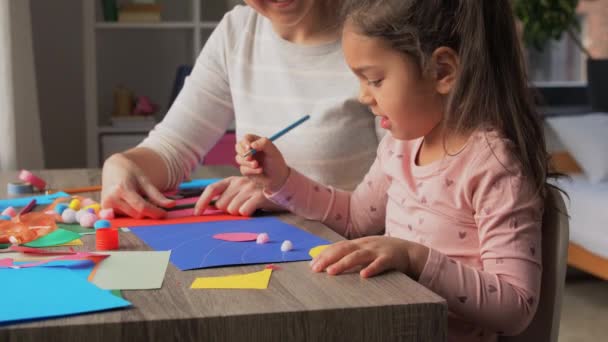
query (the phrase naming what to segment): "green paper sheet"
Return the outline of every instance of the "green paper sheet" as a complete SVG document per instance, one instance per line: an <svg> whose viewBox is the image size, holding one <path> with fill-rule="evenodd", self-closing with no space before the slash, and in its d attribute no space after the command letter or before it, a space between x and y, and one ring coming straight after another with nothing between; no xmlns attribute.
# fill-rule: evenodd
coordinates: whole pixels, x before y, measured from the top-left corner
<svg viewBox="0 0 608 342"><path fill-rule="evenodd" d="M123 299L125 298L123 296L121 290L111 290L110 292L115 296L120 298Z"/></svg>
<svg viewBox="0 0 608 342"><path fill-rule="evenodd" d="M95 230L93 228L89 228L83 227L78 224L73 224L57 223L57 226L62 229L70 231L77 233L81 235L88 235L95 234Z"/></svg>
<svg viewBox="0 0 608 342"><path fill-rule="evenodd" d="M59 228L54 231L40 238L25 244L24 245L28 247L41 248L55 246L63 244L80 238L80 234L70 231Z"/></svg>
<svg viewBox="0 0 608 342"><path fill-rule="evenodd" d="M110 256L101 262L92 281L94 284L103 289L112 290L116 289L125 290L133 290L156 289L161 289L170 255L170 251L119 251L117 252L104 252L104 254L110 254Z"/></svg>

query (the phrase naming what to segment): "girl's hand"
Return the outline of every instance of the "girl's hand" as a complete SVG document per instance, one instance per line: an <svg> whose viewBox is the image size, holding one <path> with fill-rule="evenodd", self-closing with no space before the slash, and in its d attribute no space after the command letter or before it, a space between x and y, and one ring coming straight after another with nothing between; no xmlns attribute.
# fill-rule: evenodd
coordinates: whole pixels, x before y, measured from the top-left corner
<svg viewBox="0 0 608 342"><path fill-rule="evenodd" d="M336 275L358 267L364 267L360 272L361 277L368 278L389 270L396 270L406 274L417 280L428 258L428 249L423 246L403 239L381 236L371 236L353 240L341 241L327 248L316 258L311 263L312 270L316 272L326 271L329 275Z"/></svg>
<svg viewBox="0 0 608 342"><path fill-rule="evenodd" d="M155 219L166 217L166 211L160 208L168 208L175 205L174 201L166 198L149 180L141 169L132 161L121 154L115 154L106 160L103 167L102 176L102 183L101 204L103 208L112 208L119 213L138 219L148 217ZM141 195L146 196L148 200L144 199Z"/></svg>
<svg viewBox="0 0 608 342"><path fill-rule="evenodd" d="M267 138L263 138L253 135L246 135L235 147L237 153L236 160L240 166L240 170L243 175L248 177L271 192L276 192L284 185L290 173L289 169L281 153L273 143ZM256 153L245 157L242 156L252 149L256 149Z"/></svg>

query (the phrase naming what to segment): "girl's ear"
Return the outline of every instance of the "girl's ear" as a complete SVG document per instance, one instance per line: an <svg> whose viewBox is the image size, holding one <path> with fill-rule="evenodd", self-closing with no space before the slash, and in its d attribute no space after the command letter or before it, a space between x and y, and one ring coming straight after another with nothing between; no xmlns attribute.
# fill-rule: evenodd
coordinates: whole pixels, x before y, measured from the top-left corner
<svg viewBox="0 0 608 342"><path fill-rule="evenodd" d="M435 88L437 92L443 95L446 95L450 93L456 83L460 60L457 53L452 49L448 47L438 47L433 53L431 57L431 62L435 71Z"/></svg>

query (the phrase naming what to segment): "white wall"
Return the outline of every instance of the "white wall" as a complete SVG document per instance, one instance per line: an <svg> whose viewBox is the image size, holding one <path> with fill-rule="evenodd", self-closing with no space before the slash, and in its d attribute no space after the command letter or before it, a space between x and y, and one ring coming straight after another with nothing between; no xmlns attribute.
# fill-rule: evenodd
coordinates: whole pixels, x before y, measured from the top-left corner
<svg viewBox="0 0 608 342"><path fill-rule="evenodd" d="M32 28L39 103L46 168L69 168L86 167L85 124L84 105L82 35L83 30L82 9L82 0L31 0Z"/></svg>

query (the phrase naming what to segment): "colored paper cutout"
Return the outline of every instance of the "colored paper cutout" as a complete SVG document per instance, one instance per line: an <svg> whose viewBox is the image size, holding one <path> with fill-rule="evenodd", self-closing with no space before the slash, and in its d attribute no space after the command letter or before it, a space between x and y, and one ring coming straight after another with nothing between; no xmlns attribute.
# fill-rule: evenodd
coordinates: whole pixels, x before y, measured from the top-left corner
<svg viewBox="0 0 608 342"><path fill-rule="evenodd" d="M316 258L320 253L328 247L331 245L319 245L321 246L317 246L311 249L310 248L309 254L312 258Z"/></svg>
<svg viewBox="0 0 608 342"><path fill-rule="evenodd" d="M206 211L202 216L192 216L194 212L194 209L190 208L188 209L177 210L168 212L169 217L160 220L148 219L136 219L128 217L117 218L109 221L112 223L112 228L119 228L126 227L130 228L137 227L145 227L175 224L196 223L205 222L226 221L249 220L250 217L229 215L223 212L217 215L217 211L212 209L211 214Z"/></svg>
<svg viewBox="0 0 608 342"><path fill-rule="evenodd" d="M221 266L284 262L310 260L308 252L312 247L330 243L305 231L281 221L273 217L263 217L246 220L166 225L131 228L131 231L155 250L172 250L170 260L178 269L183 270ZM246 242L232 242L216 240L213 235L223 233L233 233L236 232L248 232L258 234L264 232L268 233L271 240L264 244L258 244L254 241ZM293 241L294 249L288 252L281 252L280 247L283 240Z"/></svg>
<svg viewBox="0 0 608 342"><path fill-rule="evenodd" d="M45 205L53 203L55 199L63 197L70 197L70 195L64 192L58 192L51 195L44 195L24 197L4 199L0 200L0 210L4 210L6 208L11 206L16 207L25 207L35 198L37 205Z"/></svg>
<svg viewBox="0 0 608 342"><path fill-rule="evenodd" d="M91 281L100 288L110 290L118 289L125 290L133 290L156 289L161 289L170 255L170 251L120 251L118 252L105 252L110 255L95 267L94 274Z"/></svg>
<svg viewBox="0 0 608 342"><path fill-rule="evenodd" d="M57 246L80 246L84 245L82 240L81 239L77 239L60 245Z"/></svg>
<svg viewBox="0 0 608 342"><path fill-rule="evenodd" d="M90 253L84 252L79 252L79 253L60 256L36 258L27 262L18 263L19 268L29 268L44 267L55 262L62 261L76 261L89 260L94 262L98 262L102 259L108 257L108 255L98 255ZM0 264L0 268L11 267L18 264L10 265L7 265L5 259L3 262L4 265ZM93 269L90 271L94 271Z"/></svg>
<svg viewBox="0 0 608 342"><path fill-rule="evenodd" d="M37 248L41 248L61 245L72 241L80 238L80 234L76 233L66 230L58 228L54 231L42 237L28 243L24 244L24 246Z"/></svg>
<svg viewBox="0 0 608 342"><path fill-rule="evenodd" d="M188 217L193 217L194 215L194 208L184 208L186 209L181 209L168 211L166 219L170 219ZM204 210L203 216L224 215L228 215L225 211L217 209L208 208Z"/></svg>
<svg viewBox="0 0 608 342"><path fill-rule="evenodd" d="M123 297L121 290L110 290L110 293L115 296L119 298L120 298L124 299L124 295Z"/></svg>
<svg viewBox="0 0 608 342"><path fill-rule="evenodd" d="M209 185L219 181L223 179L219 178L212 178L210 179L195 179L188 182L184 182L179 185L178 188L180 190L187 190L203 188Z"/></svg>
<svg viewBox="0 0 608 342"><path fill-rule="evenodd" d="M48 260L48 262L37 267L63 267L69 269L83 279L86 279L93 269L95 265L93 261L86 259L80 259L76 260ZM26 262L15 262L14 265L16 266L23 267L30 263Z"/></svg>
<svg viewBox="0 0 608 342"><path fill-rule="evenodd" d="M2 258L4 259L0 259L0 267L9 267L13 266L14 262L12 258Z"/></svg>
<svg viewBox="0 0 608 342"><path fill-rule="evenodd" d="M254 233L234 232L236 233L222 233L213 235L213 238L219 240L235 242L239 242L256 241L258 234Z"/></svg>
<svg viewBox="0 0 608 342"><path fill-rule="evenodd" d="M267 289L273 269L265 269L262 271L245 274L241 274L225 276L211 277L199 277L195 279L191 286L191 289Z"/></svg>
<svg viewBox="0 0 608 342"><path fill-rule="evenodd" d="M71 231L77 233L81 235L91 235L95 234L95 230L91 228L89 228L83 227L78 224L57 223L57 227L66 230Z"/></svg>
<svg viewBox="0 0 608 342"><path fill-rule="evenodd" d="M68 268L64 267L39 267L35 268L26 268L14 269L8 268L0 269L0 279L10 279L10 281L0 281L0 293L9 294L28 294L26 295L9 295L3 296L2 303L4 310L0 310L0 324L4 324L27 320L65 316L126 307L131 305L128 301L114 296L108 291L102 290ZM74 298L77 293L77 300Z"/></svg>
<svg viewBox="0 0 608 342"><path fill-rule="evenodd" d="M8 248L12 251L33 255L46 255L44 256L53 255L71 255L80 253L71 249L69 251L47 250L34 248L23 246L12 245Z"/></svg>
<svg viewBox="0 0 608 342"><path fill-rule="evenodd" d="M282 268L278 266L273 264L270 264L266 266L265 265L265 269L278 270L279 270Z"/></svg>
<svg viewBox="0 0 608 342"><path fill-rule="evenodd" d="M96 263L110 255L106 254L75 251L71 249L67 251L53 251L42 249L13 245L8 249L15 252L3 253L2 255L15 261L19 262L23 261L26 262L18 265L23 268L40 267L50 263L58 262L59 261L64 262L78 260L76 261L89 260Z"/></svg>

